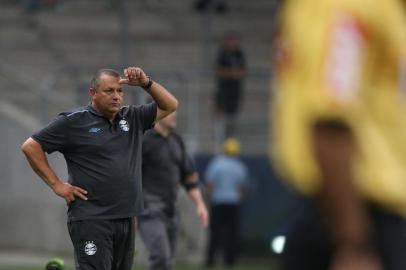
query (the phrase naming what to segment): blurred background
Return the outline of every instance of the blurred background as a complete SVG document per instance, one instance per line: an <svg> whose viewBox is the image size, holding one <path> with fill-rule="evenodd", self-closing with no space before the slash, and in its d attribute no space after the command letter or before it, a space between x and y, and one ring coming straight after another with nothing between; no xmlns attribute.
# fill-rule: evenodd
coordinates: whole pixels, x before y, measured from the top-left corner
<svg viewBox="0 0 406 270"><path fill-rule="evenodd" d="M0 5L0 121L1 128L0 161L1 180L0 197L0 269L13 269L18 266L43 265L47 259L57 256L65 258L68 265L72 265L72 246L66 228L66 205L32 172L19 148L24 140L51 120L60 112L87 104L89 82L94 72L101 68L113 68L120 71L127 66L140 66L155 80L163 84L180 100L178 132L184 136L188 149L195 158L201 176L210 158L221 150L221 138L218 131L219 122L214 100L216 88L216 58L224 34L231 32L238 36L245 55L245 72L240 108L235 117L233 134L242 144L242 159L248 167L250 174L248 191L243 202L240 256L243 269L277 269L277 255L283 242L281 236L297 210L298 202L276 179L267 157L269 125L268 115L272 31L278 0L226 0L223 7L213 6L203 7L191 0L52 0L33 1L1 0ZM182 192L179 200L182 222L177 259L180 264L201 265L206 247L206 231L199 226L194 207ZM126 103L139 104L145 102L146 96L140 88L131 88L126 93ZM49 159L62 179L67 179L66 165L61 155L52 154ZM135 260L139 266L145 265L147 257L141 243L137 240L138 253Z"/></svg>

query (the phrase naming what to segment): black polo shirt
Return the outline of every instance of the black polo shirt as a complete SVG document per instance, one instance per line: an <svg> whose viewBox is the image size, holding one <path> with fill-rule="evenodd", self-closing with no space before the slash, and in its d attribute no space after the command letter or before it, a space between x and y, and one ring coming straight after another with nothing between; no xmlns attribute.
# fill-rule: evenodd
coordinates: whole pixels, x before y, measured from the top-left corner
<svg viewBox="0 0 406 270"><path fill-rule="evenodd" d="M74 221L88 219L114 219L134 216L142 211L143 206L141 166L143 133L152 126L156 116L157 105L153 103L139 106L127 106L122 108L112 123L90 105L70 112L61 113L57 118L46 127L32 136L43 148L48 154L57 151L62 153L66 159L69 177L68 181L73 185L83 188L88 191L87 202L78 198L68 208L68 221Z"/></svg>
<svg viewBox="0 0 406 270"><path fill-rule="evenodd" d="M186 154L184 143L181 137L177 134L173 132L166 137L164 137L154 129L147 131L144 137L142 154L143 158L142 167L144 196L147 212L152 210L167 210L173 212L175 203L177 196L179 184L183 184L186 177L196 171L191 158Z"/></svg>

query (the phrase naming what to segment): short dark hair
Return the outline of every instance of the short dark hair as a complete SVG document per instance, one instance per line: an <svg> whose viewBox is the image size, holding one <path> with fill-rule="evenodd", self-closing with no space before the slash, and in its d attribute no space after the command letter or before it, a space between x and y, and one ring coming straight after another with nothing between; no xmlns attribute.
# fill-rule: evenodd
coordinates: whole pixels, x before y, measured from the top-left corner
<svg viewBox="0 0 406 270"><path fill-rule="evenodd" d="M90 88L93 89L97 89L97 88L99 85L101 76L103 75L107 75L117 77L119 78L120 77L120 73L117 71L113 69L101 69L97 71L92 78L91 82L90 83Z"/></svg>

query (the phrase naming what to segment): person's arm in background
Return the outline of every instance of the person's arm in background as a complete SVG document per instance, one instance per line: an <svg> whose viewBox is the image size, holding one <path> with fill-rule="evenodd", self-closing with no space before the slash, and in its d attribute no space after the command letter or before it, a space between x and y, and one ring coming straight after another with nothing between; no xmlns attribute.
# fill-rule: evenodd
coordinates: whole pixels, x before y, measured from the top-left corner
<svg viewBox="0 0 406 270"><path fill-rule="evenodd" d="M216 165L215 158L213 158L208 164L204 174L204 183L207 193L207 194L211 201L211 198L213 193L214 185L214 180L216 172Z"/></svg>
<svg viewBox="0 0 406 270"><path fill-rule="evenodd" d="M249 190L249 175L247 166L240 160L241 164L241 168L240 185L239 189L241 197L241 199L245 199L244 198L247 194L249 192L248 188Z"/></svg>
<svg viewBox="0 0 406 270"><path fill-rule="evenodd" d="M316 156L322 175L322 187L320 195L320 201L325 215L328 219L331 237L335 250L333 261L330 270L337 270L341 269L352 270L376 270L381 269L379 261L371 245L372 228L370 218L367 213L366 206L357 192L354 183L353 173L351 169L352 160L355 150L355 143L351 131L344 127L335 127L328 123L319 123L314 128L314 147Z"/></svg>
<svg viewBox="0 0 406 270"><path fill-rule="evenodd" d="M335 252L329 270L382 270L379 258L372 244L373 225L364 201L356 189L353 169L353 161L357 146L351 128L343 121L316 120L313 127L313 142L314 152L321 172L322 184L319 198L322 210L328 220L330 234ZM359 72L362 66L361 57L366 41L363 29L357 29L347 22L349 17L344 17L343 21L339 19L333 22L330 48L327 48L326 68L320 76L327 79L328 95L340 106L342 111L348 110L347 106L354 98L358 98Z"/></svg>
<svg viewBox="0 0 406 270"><path fill-rule="evenodd" d="M217 66L216 71L216 72L219 77L233 79L240 79L244 77L246 72L245 73L245 68L241 67L235 67L231 68L227 67Z"/></svg>
<svg viewBox="0 0 406 270"><path fill-rule="evenodd" d="M124 70L124 74L126 78L120 80L120 84L126 84L134 86L140 86L144 88L151 96L157 104L157 112L155 122L156 122L165 117L176 110L178 106L178 100L164 87L160 84L150 79L141 68L135 67L129 67Z"/></svg>
<svg viewBox="0 0 406 270"><path fill-rule="evenodd" d="M48 160L44 151L42 147L38 142L31 138L28 138L21 147L21 149L27 158L28 161L32 168L41 179L59 196L65 199L68 205L75 200L75 196L87 201L86 193L87 195L87 191L79 187L72 186L69 183L63 182L58 178L53 169L49 166Z"/></svg>
<svg viewBox="0 0 406 270"><path fill-rule="evenodd" d="M217 66L216 71L217 76L222 77L220 78L235 79L241 79L245 76L246 72L246 71L244 67L231 67Z"/></svg>
<svg viewBox="0 0 406 270"><path fill-rule="evenodd" d="M196 207L196 212L198 216L199 220L203 227L207 228L208 222L208 212L205 204L203 198L202 194L199 187L199 176L196 170L196 167L192 158L187 152L182 138L178 135L174 133L174 138L177 138L182 152L182 162L178 165L181 172L181 177L180 182L185 189L188 195L194 203Z"/></svg>
<svg viewBox="0 0 406 270"><path fill-rule="evenodd" d="M198 174L199 173L195 172L191 174L186 176L185 182L185 186L187 190L188 195L194 203L196 207L196 211L200 221L203 227L207 227L209 222L208 213L206 206L204 202L203 197L200 190L198 186Z"/></svg>

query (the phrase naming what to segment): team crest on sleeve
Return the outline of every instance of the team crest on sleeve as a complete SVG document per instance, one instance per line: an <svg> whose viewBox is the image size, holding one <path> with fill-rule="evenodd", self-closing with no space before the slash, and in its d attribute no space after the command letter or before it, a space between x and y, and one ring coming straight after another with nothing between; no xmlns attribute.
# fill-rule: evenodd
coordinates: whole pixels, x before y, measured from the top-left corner
<svg viewBox="0 0 406 270"><path fill-rule="evenodd" d="M95 245L93 241L88 241L86 242L85 243L84 250L85 254L89 255L90 256L94 255L95 253L96 255L97 250L97 246Z"/></svg>
<svg viewBox="0 0 406 270"><path fill-rule="evenodd" d="M120 127L123 131L128 132L130 128L129 129L129 125L127 121L123 119L119 121L119 125Z"/></svg>

